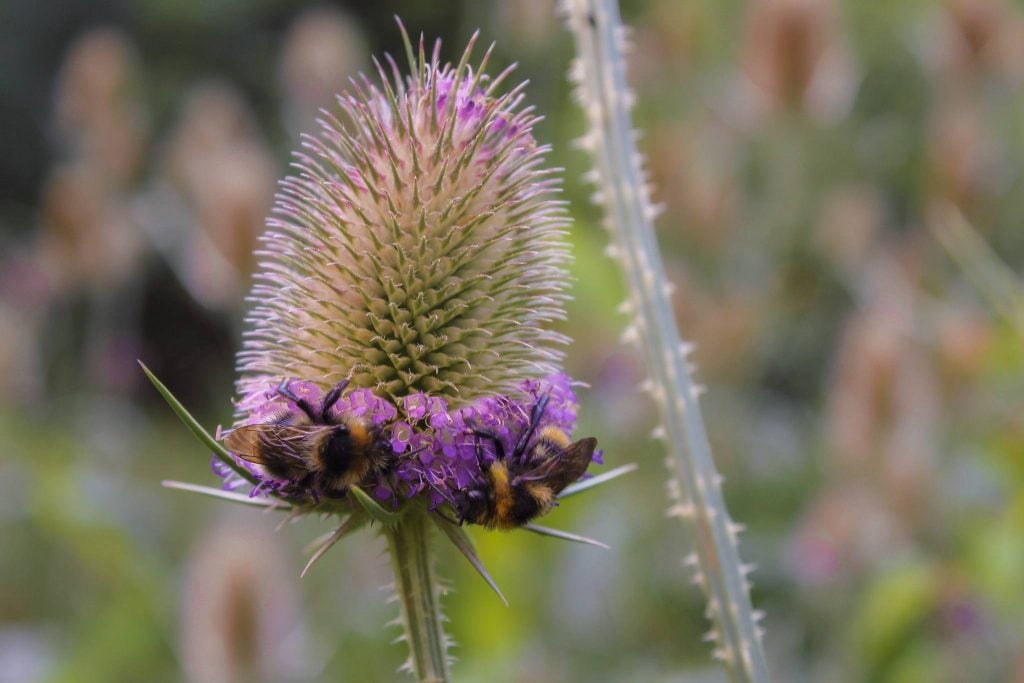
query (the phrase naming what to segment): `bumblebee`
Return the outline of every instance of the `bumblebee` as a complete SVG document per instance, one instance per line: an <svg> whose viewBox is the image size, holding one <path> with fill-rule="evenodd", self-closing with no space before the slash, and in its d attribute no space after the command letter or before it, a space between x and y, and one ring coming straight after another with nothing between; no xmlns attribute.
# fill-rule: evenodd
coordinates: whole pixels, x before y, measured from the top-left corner
<svg viewBox="0 0 1024 683"><path fill-rule="evenodd" d="M321 495L332 498L343 497L351 486L358 484L371 475L381 475L391 464L390 450L384 448L380 433L366 421L353 417L338 417L331 414L331 409L342 396L349 380L344 380L328 392L317 407L291 392L285 379L277 389L277 393L294 403L298 410L288 409L266 423L246 425L234 429L225 436L225 447L239 457L264 468L269 477L290 481L296 493L310 491L316 500Z"/></svg>
<svg viewBox="0 0 1024 683"><path fill-rule="evenodd" d="M482 476L480 482L464 490L454 504L458 522L477 524L493 529L508 530L526 525L533 519L547 513L554 507L557 495L585 473L597 445L596 438L584 438L572 443L564 431L554 426L538 427L549 399L547 394L539 399L532 410L529 426L521 436L510 454L506 454L503 443L496 433L483 430L472 431L478 440L476 453ZM497 457L491 462L486 461L480 446L481 440L490 441Z"/></svg>

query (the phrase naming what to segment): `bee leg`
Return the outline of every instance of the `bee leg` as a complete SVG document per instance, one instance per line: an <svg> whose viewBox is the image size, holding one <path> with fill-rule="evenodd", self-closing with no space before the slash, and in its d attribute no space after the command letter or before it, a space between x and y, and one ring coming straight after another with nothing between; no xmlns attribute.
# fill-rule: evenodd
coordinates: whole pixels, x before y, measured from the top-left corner
<svg viewBox="0 0 1024 683"><path fill-rule="evenodd" d="M512 458L522 460L524 459L526 450L529 442L538 427L550 398L550 394L544 394L537 402L532 409L530 422L527 429L520 438L513 451Z"/></svg>
<svg viewBox="0 0 1024 683"><path fill-rule="evenodd" d="M277 391L278 394L295 403L313 422L317 422L317 414L306 400L299 397L291 391L288 385L289 381L286 379L278 386Z"/></svg>
<svg viewBox="0 0 1024 683"><path fill-rule="evenodd" d="M385 473L391 471L398 463L399 459L399 455L394 452L390 447L380 447L378 450L378 456L374 461L374 469L380 473ZM425 448L424 447L410 453L410 457Z"/></svg>
<svg viewBox="0 0 1024 683"><path fill-rule="evenodd" d="M479 438L474 441L474 449L479 469L482 473L489 471L489 464L484 457L484 455Z"/></svg>
<svg viewBox="0 0 1024 683"><path fill-rule="evenodd" d="M308 496L312 498L314 506L321 502L321 494L322 490L319 479L316 473L310 471L299 479L293 480L292 485L294 488L297 496L302 497Z"/></svg>
<svg viewBox="0 0 1024 683"><path fill-rule="evenodd" d="M476 455L481 471L487 471L489 466L483 456L483 452L480 443L480 439L486 439L492 443L497 459L501 460L505 460L505 452L503 443L496 433L486 430L474 429L473 433L477 438L476 445Z"/></svg>
<svg viewBox="0 0 1024 683"><path fill-rule="evenodd" d="M341 397L343 392L350 382L348 378L342 380L326 394L322 402L320 413L321 420L326 421L329 412Z"/></svg>

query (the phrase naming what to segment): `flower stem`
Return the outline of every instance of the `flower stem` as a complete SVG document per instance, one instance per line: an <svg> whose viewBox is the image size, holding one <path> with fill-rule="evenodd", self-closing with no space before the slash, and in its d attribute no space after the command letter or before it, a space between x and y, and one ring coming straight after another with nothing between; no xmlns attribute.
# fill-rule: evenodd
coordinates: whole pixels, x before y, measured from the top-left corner
<svg viewBox="0 0 1024 683"><path fill-rule="evenodd" d="M401 619L410 653L407 665L417 680L423 683L447 683L449 679L447 648L449 641L443 627L444 618L441 610L437 578L434 573L428 540L429 526L426 512L418 507L408 511L399 523L392 527L384 526L383 531L388 541L395 579L395 588L401 612Z"/></svg>
<svg viewBox="0 0 1024 683"><path fill-rule="evenodd" d="M755 610L751 606L746 575L751 568L740 563L736 537L741 527L731 521L726 509L698 401L698 392L686 357L690 346L682 342L674 316L653 225L654 210L650 202L630 120L630 93L626 82L622 43L622 25L616 0L568 0L569 25L575 37L578 57L572 72L590 129L581 144L594 156L599 200L606 210L606 224L614 240L610 250L620 261L627 277L634 323L629 335L642 345L651 377L649 385L663 418L664 436L671 456L667 461L676 481L669 487L675 502L670 511L691 529L695 548L687 559L706 595L715 657L723 661L732 681L769 681Z"/></svg>

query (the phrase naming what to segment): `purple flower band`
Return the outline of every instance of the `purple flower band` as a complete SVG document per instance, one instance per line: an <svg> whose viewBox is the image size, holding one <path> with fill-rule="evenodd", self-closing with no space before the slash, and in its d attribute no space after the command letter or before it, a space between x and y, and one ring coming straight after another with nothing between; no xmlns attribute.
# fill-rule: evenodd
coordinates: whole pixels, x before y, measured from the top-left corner
<svg viewBox="0 0 1024 683"><path fill-rule="evenodd" d="M399 408L365 388L346 391L328 413L332 421L360 417L378 434L379 448L390 450L397 464L382 479L368 482L374 498L396 505L402 500L427 495L433 508L452 499L482 477L479 460L493 461L496 456L493 440L477 435L483 433L494 436L509 455L529 428L533 411L543 397L548 397L535 434L552 425L570 436L575 426L578 407L569 376L560 373L538 380L523 380L515 394L484 397L468 405L450 411L444 398L418 393L406 396ZM245 394L237 403L237 410L245 416L235 427L271 422L287 413L300 411L299 406L278 391L278 384L268 385ZM325 391L312 382L292 379L287 386L289 393L315 407L321 404ZM252 492L273 491L289 486L294 490L294 482L271 479L261 468L236 458L259 482ZM223 478L225 488L237 488L246 483L215 458L213 471ZM601 463L599 451L594 457L594 462Z"/></svg>

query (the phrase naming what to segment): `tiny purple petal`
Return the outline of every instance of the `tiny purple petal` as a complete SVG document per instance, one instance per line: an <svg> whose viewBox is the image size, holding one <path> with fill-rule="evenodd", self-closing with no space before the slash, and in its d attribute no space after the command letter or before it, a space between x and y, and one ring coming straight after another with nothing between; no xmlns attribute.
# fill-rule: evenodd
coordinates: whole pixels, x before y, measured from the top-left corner
<svg viewBox="0 0 1024 683"><path fill-rule="evenodd" d="M445 430L438 433L437 440L442 452L446 458L452 458L457 454L456 437L453 432Z"/></svg>
<svg viewBox="0 0 1024 683"><path fill-rule="evenodd" d="M405 397L404 402L405 412L411 420L421 420L427 413L427 398L425 394L421 393L416 393Z"/></svg>
<svg viewBox="0 0 1024 683"><path fill-rule="evenodd" d="M380 425L394 420L397 415L397 410L393 404L383 399L377 398L373 409L372 421L374 425Z"/></svg>
<svg viewBox="0 0 1024 683"><path fill-rule="evenodd" d="M390 443L392 450L396 453L404 453L408 447L412 436L412 427L404 422L397 422L392 427Z"/></svg>
<svg viewBox="0 0 1024 683"><path fill-rule="evenodd" d="M455 422L451 415L445 412L436 412L431 414L428 420L428 424L432 429L440 431L449 431L455 429Z"/></svg>
<svg viewBox="0 0 1024 683"><path fill-rule="evenodd" d="M460 459L456 461L455 476L455 484L457 489L464 489L477 480L481 475L478 465L474 457L472 461Z"/></svg>
<svg viewBox="0 0 1024 683"><path fill-rule="evenodd" d="M373 490L372 494L375 499L381 502L390 502L395 496L391 489L382 483L378 483L376 487Z"/></svg>
<svg viewBox="0 0 1024 683"><path fill-rule="evenodd" d="M429 397L427 400L427 413L432 416L437 415L447 415L447 405L444 399L440 397Z"/></svg>

